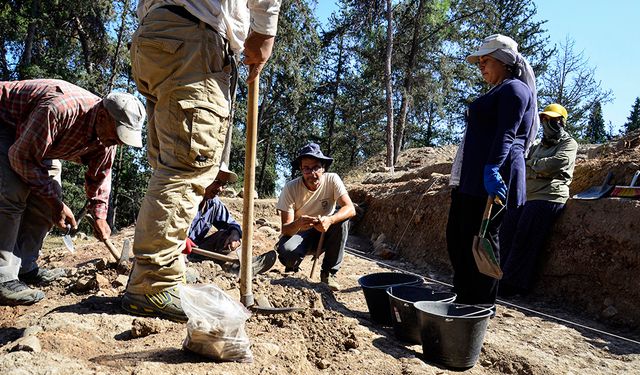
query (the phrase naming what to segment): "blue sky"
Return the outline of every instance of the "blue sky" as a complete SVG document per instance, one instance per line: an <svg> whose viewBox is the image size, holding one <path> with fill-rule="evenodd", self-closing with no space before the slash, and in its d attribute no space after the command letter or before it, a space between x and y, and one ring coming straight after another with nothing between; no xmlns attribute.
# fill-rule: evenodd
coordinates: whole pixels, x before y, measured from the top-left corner
<svg viewBox="0 0 640 375"><path fill-rule="evenodd" d="M581 1L575 0L534 0L538 10L538 20L547 20L545 27L549 34L552 43L557 44L564 41L567 36L575 42L574 52L582 51L590 66L596 68L595 79L602 82L602 87L613 91L614 99L612 103L603 106L603 115L607 124L611 121L615 129L620 129L626 121L636 97L640 97L640 26L640 0ZM327 19L331 13L337 9L336 2L331 0L318 0L317 14L321 21Z"/></svg>

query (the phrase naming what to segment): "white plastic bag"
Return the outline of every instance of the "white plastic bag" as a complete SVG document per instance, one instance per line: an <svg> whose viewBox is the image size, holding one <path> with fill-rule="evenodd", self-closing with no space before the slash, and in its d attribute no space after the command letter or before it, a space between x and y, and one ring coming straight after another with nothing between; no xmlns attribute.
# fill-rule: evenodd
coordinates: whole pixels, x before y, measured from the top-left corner
<svg viewBox="0 0 640 375"><path fill-rule="evenodd" d="M245 323L251 314L243 305L233 299L223 291L213 284L206 284L202 285L180 285L179 290L182 307L188 318L187 327L187 336L183 344L184 348L207 357L220 361L253 362L253 357L250 347L250 342L244 328Z"/></svg>

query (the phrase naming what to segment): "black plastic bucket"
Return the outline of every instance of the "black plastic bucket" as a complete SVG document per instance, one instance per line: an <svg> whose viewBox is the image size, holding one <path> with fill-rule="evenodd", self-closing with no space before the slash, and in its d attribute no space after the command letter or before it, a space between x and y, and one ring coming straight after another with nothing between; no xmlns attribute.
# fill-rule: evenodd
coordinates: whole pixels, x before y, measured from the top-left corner
<svg viewBox="0 0 640 375"><path fill-rule="evenodd" d="M452 302L456 299L456 294L452 292L439 292L429 288L421 286L402 285L400 286L394 286L387 289L390 306L390 310L395 336L399 339L406 342L417 344L421 343L421 333L416 310L414 306L415 302L423 301L442 302Z"/></svg>
<svg viewBox="0 0 640 375"><path fill-rule="evenodd" d="M469 368L474 366L480 354L490 315L492 314L493 305L468 305L449 303L420 301L414 304L417 312L420 326L423 352L423 356L426 361L431 361L452 368Z"/></svg>
<svg viewBox="0 0 640 375"><path fill-rule="evenodd" d="M388 272L380 272L367 275L360 277L358 281L363 291L370 314L371 320L376 323L383 325L391 325L392 321L390 312L389 299L386 291L387 287L403 285L422 285L423 279L419 276L404 273Z"/></svg>

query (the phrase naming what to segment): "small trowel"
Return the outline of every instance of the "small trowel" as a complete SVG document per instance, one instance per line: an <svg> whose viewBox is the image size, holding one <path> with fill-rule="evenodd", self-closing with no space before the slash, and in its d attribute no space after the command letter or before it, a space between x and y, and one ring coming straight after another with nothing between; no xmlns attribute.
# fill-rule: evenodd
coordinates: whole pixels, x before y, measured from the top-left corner
<svg viewBox="0 0 640 375"><path fill-rule="evenodd" d="M75 253L75 248L72 240L70 235L72 228L70 224L66 224L66 232L63 236L63 241L66 247L71 253Z"/></svg>

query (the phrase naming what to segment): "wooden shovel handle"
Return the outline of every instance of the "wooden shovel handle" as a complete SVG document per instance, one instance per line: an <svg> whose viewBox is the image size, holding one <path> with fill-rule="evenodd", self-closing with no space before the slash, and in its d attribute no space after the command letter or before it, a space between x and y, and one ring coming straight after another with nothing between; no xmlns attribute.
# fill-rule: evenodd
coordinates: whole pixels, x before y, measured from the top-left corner
<svg viewBox="0 0 640 375"><path fill-rule="evenodd" d="M483 237L486 232L490 219L491 212L494 199L492 196L488 196L484 212L482 218L482 220L479 232L479 237Z"/></svg>
<svg viewBox="0 0 640 375"><path fill-rule="evenodd" d="M313 278L314 273L318 259L321 253L323 246L325 234L325 232L322 232L316 250L314 257L310 274L310 278Z"/></svg>
<svg viewBox="0 0 640 375"><path fill-rule="evenodd" d="M252 250L254 207L255 173L257 138L258 116L259 79L259 75L249 84L248 91L246 141L244 173L243 219L243 230L240 279L240 292L241 302L246 307L254 305L252 289Z"/></svg>

